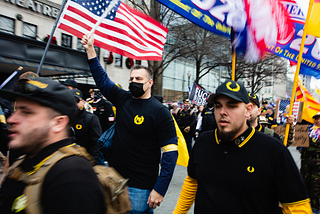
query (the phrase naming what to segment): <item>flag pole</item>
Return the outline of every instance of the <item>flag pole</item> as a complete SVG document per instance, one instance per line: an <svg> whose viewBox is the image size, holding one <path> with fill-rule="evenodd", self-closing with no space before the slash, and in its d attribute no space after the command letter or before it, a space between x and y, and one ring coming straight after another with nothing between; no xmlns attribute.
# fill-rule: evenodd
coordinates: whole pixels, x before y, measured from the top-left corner
<svg viewBox="0 0 320 214"><path fill-rule="evenodd" d="M235 81L235 72L236 58L236 53L234 49L232 57L232 79L231 80Z"/></svg>
<svg viewBox="0 0 320 214"><path fill-rule="evenodd" d="M67 0L63 0L63 1L58 14L53 27L49 38L47 42L45 50L41 59L40 64L38 68L37 72L38 76L40 72L42 66L47 53L52 39L54 33L57 26L58 20L59 22L60 17L65 5Z"/></svg>
<svg viewBox="0 0 320 214"><path fill-rule="evenodd" d="M120 0L111 0L113 1L109 4L107 8L96 23L89 33L87 37L88 38L90 38L96 29L101 23L103 20L109 13L118 2Z"/></svg>
<svg viewBox="0 0 320 214"><path fill-rule="evenodd" d="M21 74L21 70L24 68L22 66L18 66L20 67L10 75L0 86L0 90L1 89L5 86L6 86L7 83L11 81L9 80L12 80L16 75Z"/></svg>
<svg viewBox="0 0 320 214"><path fill-rule="evenodd" d="M295 74L293 87L291 97L289 112L288 116L292 115L293 106L294 102L298 79L299 75L300 67L302 59L303 52L306 36L306 32L308 25L312 8L314 0L310 0L309 5L308 11L304 27L302 39L299 53L298 60L296 67L296 71ZM283 142L286 147L287 144L288 137L290 126L290 124L286 124L286 128L284 140Z"/></svg>

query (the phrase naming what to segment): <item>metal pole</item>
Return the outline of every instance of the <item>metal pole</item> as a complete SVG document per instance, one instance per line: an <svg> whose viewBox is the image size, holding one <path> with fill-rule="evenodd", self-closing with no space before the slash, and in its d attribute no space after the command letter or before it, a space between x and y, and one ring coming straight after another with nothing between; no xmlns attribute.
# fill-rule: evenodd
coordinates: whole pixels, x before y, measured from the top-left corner
<svg viewBox="0 0 320 214"><path fill-rule="evenodd" d="M48 50L54 33L58 22L60 18L61 14L63 10L67 0L63 0L60 10L58 14L52 30L49 38L47 42L47 44L41 60L40 63L39 67L37 71L38 76L40 73L41 68L43 64L45 58Z"/></svg>

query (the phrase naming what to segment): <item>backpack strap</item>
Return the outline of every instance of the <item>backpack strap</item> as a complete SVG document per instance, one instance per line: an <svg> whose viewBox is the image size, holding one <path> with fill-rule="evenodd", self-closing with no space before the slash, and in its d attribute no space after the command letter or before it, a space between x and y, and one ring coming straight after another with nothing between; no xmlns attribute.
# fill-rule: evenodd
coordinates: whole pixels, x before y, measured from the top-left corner
<svg viewBox="0 0 320 214"><path fill-rule="evenodd" d="M26 188L24 190L24 194L27 199L27 205L25 209L26 213L33 214L41 214L42 210L40 202L40 198L42 187L43 182L47 174L52 167L60 160L70 156L81 156L86 158L91 161L93 160L83 147L79 147L73 144L68 146L61 148L40 162L35 168L35 170L28 172L24 172L18 167L24 159L24 157L17 161L9 168L7 176L11 179L23 182L27 184Z"/></svg>
<svg viewBox="0 0 320 214"><path fill-rule="evenodd" d="M273 137L274 137L274 130L266 127L265 126L264 133Z"/></svg>

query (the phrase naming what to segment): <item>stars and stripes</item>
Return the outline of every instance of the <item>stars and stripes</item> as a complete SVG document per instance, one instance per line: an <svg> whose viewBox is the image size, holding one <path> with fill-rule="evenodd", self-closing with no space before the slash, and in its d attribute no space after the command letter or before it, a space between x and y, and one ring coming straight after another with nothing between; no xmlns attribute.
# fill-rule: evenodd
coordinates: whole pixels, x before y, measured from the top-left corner
<svg viewBox="0 0 320 214"><path fill-rule="evenodd" d="M168 31L168 29L161 24L145 14L141 12L131 8L122 2L118 2L115 6L101 23L94 33L95 45L105 49L122 55L131 58L141 60L162 60L162 53ZM68 0L58 24L58 28L66 31L80 38L91 30L97 21L110 4L110 0Z"/></svg>
<svg viewBox="0 0 320 214"><path fill-rule="evenodd" d="M279 101L277 117L277 122L278 124L284 120L288 113L289 112L290 100L281 100ZM299 110L300 102L294 102L292 113L297 120Z"/></svg>

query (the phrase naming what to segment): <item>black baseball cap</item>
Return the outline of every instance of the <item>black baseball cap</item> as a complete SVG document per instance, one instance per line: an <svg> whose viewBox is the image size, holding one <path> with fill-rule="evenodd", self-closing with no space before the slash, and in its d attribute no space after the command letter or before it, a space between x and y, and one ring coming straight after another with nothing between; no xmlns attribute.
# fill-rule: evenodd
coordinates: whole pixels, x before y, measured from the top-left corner
<svg viewBox="0 0 320 214"><path fill-rule="evenodd" d="M21 79L16 82L14 86L13 91L0 90L0 97L10 101L15 101L19 97L23 97L34 101L40 104L51 108L64 115L66 115L69 117L70 121L74 121L75 115L76 104L74 100L73 96L69 89L62 85L58 82L47 78L42 77L38 77L33 79Z"/></svg>
<svg viewBox="0 0 320 214"><path fill-rule="evenodd" d="M262 104L268 104L268 102L267 101L263 101Z"/></svg>
<svg viewBox="0 0 320 214"><path fill-rule="evenodd" d="M83 99L83 97L82 92L78 89L74 89L70 90L70 91L74 97L75 97Z"/></svg>
<svg viewBox="0 0 320 214"><path fill-rule="evenodd" d="M78 88L78 85L76 81L72 79L68 79L64 81L66 82L62 83L67 86L70 86L74 88Z"/></svg>
<svg viewBox="0 0 320 214"><path fill-rule="evenodd" d="M248 93L246 89L242 83L230 80L228 80L223 83L216 89L216 93L211 95L210 96L207 101L209 103L214 102L216 97L219 95L225 95L235 100L246 103L247 105L249 102L249 98Z"/></svg>
<svg viewBox="0 0 320 214"><path fill-rule="evenodd" d="M255 103L258 107L259 109L260 107L259 98L256 94L252 93L248 93L249 99L251 101Z"/></svg>
<svg viewBox="0 0 320 214"><path fill-rule="evenodd" d="M313 119L317 117L320 117L320 112L317 113L312 117Z"/></svg>

